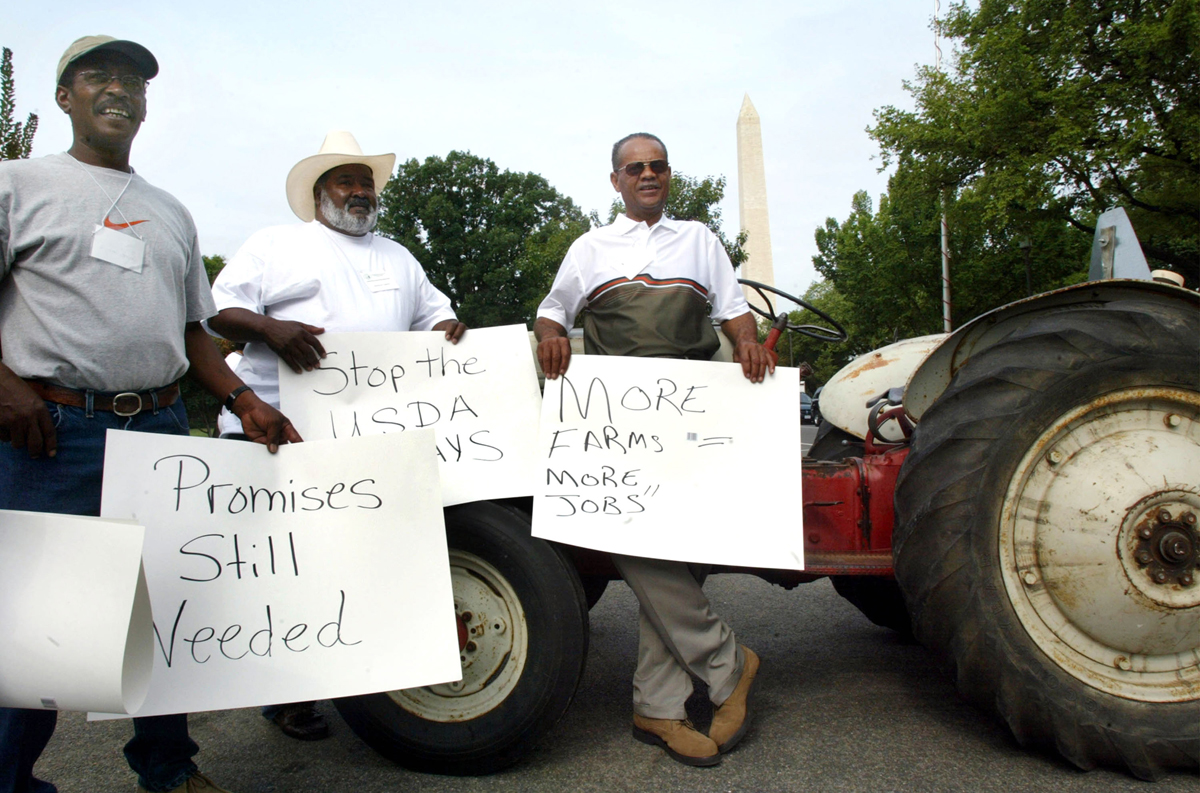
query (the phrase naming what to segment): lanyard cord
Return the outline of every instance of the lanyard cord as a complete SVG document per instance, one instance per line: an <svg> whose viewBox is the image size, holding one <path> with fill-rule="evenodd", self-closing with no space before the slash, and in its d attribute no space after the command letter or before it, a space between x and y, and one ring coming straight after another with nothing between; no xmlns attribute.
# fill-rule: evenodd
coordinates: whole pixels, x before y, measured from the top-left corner
<svg viewBox="0 0 1200 793"><path fill-rule="evenodd" d="M105 212L102 218L102 222L106 219L114 208L118 211L127 228L140 240L145 241L137 232L117 204L124 194L131 183L134 176L132 168L128 179L115 199L112 198L91 172L86 169L78 160L73 157L72 158L84 173L87 174L101 191L111 202L110 206Z"/></svg>

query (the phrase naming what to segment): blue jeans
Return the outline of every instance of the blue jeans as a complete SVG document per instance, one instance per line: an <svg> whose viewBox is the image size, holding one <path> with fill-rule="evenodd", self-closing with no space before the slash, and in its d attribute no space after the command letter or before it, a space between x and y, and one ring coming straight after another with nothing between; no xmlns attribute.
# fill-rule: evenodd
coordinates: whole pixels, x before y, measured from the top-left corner
<svg viewBox="0 0 1200 793"><path fill-rule="evenodd" d="M181 399L171 406L125 418L106 412L46 403L57 430L57 455L53 458L30 459L27 452L0 443L0 509L98 516L100 511L105 432L108 428L186 436L188 424ZM123 749L130 767L139 775L139 784L150 791L168 791L183 784L197 769L191 758L200 750L188 735L186 714L133 718L134 736ZM56 793L52 784L33 778L32 768L55 730L57 711L0 708L0 793Z"/></svg>

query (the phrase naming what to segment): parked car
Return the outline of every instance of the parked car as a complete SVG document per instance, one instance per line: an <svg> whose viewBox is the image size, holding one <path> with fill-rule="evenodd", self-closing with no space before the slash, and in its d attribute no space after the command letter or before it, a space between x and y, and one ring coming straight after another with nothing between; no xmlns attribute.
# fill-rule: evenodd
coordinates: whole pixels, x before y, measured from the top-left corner
<svg viewBox="0 0 1200 793"><path fill-rule="evenodd" d="M801 398L801 418L802 424L815 424L814 419L813 400L808 394L802 392L800 396Z"/></svg>
<svg viewBox="0 0 1200 793"><path fill-rule="evenodd" d="M816 389L812 398L812 418L813 424L819 426L823 421L820 409L820 397L824 387L823 385Z"/></svg>

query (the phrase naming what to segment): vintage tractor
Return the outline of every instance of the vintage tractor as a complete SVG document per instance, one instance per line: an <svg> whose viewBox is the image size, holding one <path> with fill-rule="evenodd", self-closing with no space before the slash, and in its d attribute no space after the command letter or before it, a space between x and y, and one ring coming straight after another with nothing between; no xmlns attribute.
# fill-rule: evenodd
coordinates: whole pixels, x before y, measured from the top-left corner
<svg viewBox="0 0 1200 793"><path fill-rule="evenodd" d="M1055 751L1080 768L1118 767L1146 780L1200 764L1200 371L1200 295L1184 288L1152 281L1143 263L1133 279L1101 278L998 308L947 334L901 342L854 360L826 385L821 398L822 426L803 468L804 571L744 570L786 587L830 576L837 591L874 622L915 636L951 665L962 695L1003 719L1021 745ZM588 611L617 573L605 555L530 538L530 500L466 504L446 511L463 672L460 682L339 700L336 706L355 732L377 751L413 769L453 774L484 774L509 765L528 752L565 713L582 674L588 646ZM805 327L799 331L835 339L839 330Z"/></svg>

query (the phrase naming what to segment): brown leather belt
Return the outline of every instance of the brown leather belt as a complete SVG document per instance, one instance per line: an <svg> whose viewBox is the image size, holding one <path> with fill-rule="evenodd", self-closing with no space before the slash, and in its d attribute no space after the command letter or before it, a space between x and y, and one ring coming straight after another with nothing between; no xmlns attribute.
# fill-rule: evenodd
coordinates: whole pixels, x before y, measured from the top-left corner
<svg viewBox="0 0 1200 793"><path fill-rule="evenodd" d="M178 382L159 389L141 392L124 392L118 393L92 392L92 410L112 412L119 416L127 417L136 415L144 410L151 410L170 406L179 398L180 392ZM25 380L30 386L43 400L64 405L83 408L87 408L87 391L74 389L33 380Z"/></svg>

